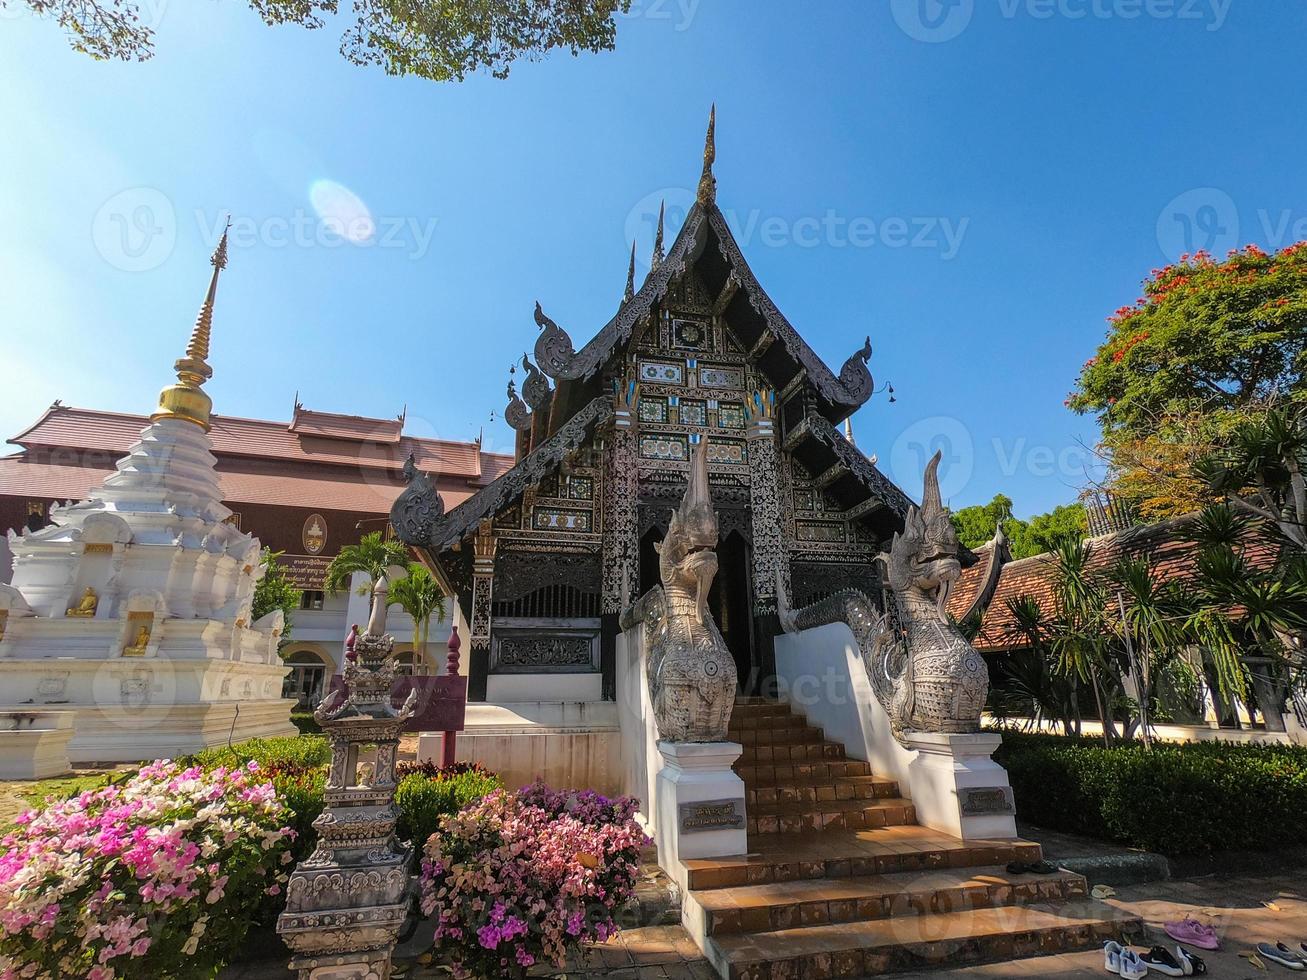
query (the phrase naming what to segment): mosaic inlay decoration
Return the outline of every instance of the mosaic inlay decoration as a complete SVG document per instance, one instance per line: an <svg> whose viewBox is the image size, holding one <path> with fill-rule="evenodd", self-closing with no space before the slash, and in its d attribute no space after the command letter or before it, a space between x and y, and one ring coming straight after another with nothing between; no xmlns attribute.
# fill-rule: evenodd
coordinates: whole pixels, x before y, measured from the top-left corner
<svg viewBox="0 0 1307 980"><path fill-rule="evenodd" d="M590 511L580 510L571 510L552 508L537 508L534 513L534 521L536 530L563 530L587 532L591 530L592 520Z"/></svg>
<svg viewBox="0 0 1307 980"><path fill-rule="evenodd" d="M801 521L796 523L796 533L799 540L807 542L842 543L845 539L844 529L842 525L836 524L805 522Z"/></svg>
<svg viewBox="0 0 1307 980"><path fill-rule="evenodd" d="M594 492L594 481L592 477L572 475L566 478L567 497L576 500L588 500L593 498Z"/></svg>
<svg viewBox="0 0 1307 980"><path fill-rule="evenodd" d="M723 428L734 428L743 429L746 425L744 407L741 403L726 402L721 404L719 408L719 425Z"/></svg>
<svg viewBox="0 0 1307 980"><path fill-rule="evenodd" d="M703 350L710 344L710 329L708 325L694 320L684 319L673 319L671 330L673 347L680 349L697 350Z"/></svg>
<svg viewBox="0 0 1307 980"><path fill-rule="evenodd" d="M681 400L679 408L680 423L690 425L707 425L707 407L705 402L696 400Z"/></svg>
<svg viewBox="0 0 1307 980"><path fill-rule="evenodd" d="M641 360L639 364L639 376L641 381L654 383L669 384L682 384L684 379L684 369L682 364L648 361Z"/></svg>
<svg viewBox="0 0 1307 980"><path fill-rule="evenodd" d="M726 463L741 464L746 462L746 444L742 441L713 439L709 444L708 451L708 460L712 463Z"/></svg>
<svg viewBox="0 0 1307 980"><path fill-rule="evenodd" d="M739 389L744 387L744 373L742 368L699 366L699 384L705 388L722 388Z"/></svg>
<svg viewBox="0 0 1307 980"><path fill-rule="evenodd" d="M667 434L642 434L640 438L639 449L641 457L649 459L658 459L683 461L689 458L687 437L683 435Z"/></svg>
<svg viewBox="0 0 1307 980"><path fill-rule="evenodd" d="M668 419L668 402L666 398L658 397L643 396L639 399L638 416L640 421L650 423L665 423Z"/></svg>

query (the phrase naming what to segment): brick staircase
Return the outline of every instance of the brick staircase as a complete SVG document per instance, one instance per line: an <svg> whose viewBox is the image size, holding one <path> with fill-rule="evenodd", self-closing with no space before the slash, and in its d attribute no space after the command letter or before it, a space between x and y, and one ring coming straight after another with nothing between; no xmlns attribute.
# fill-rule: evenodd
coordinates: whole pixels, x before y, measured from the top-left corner
<svg viewBox="0 0 1307 980"><path fill-rule="evenodd" d="M1088 898L1085 878L1069 872L1013 875L1004 870L1007 862L1039 860L1040 845L1023 841L963 841L917 825L912 802L901 797L896 782L874 776L866 763L846 758L844 749L782 703L742 698L733 712L730 737L745 747L736 769L746 785L750 854L736 858L687 861L689 908L700 917L710 962L728 980L823 980L1060 952L1092 946L1138 927L1137 921Z"/></svg>

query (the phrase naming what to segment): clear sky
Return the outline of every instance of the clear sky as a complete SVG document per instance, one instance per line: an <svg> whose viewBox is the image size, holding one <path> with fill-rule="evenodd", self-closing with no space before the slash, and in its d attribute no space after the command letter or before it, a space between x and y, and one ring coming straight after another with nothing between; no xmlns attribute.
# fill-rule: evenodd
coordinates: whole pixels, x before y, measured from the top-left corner
<svg viewBox="0 0 1307 980"><path fill-rule="evenodd" d="M1103 336L1107 314L1136 297L1141 277L1188 247L1281 246L1307 235L1307 114L1302 110L1307 3L1295 0L638 0L619 26L616 52L518 65L506 82L482 76L457 85L394 78L347 64L336 51L344 20L317 32L267 28L240 0L142 0L158 29L156 58L143 64L97 63L70 51L56 27L13 9L0 10L0 435L17 434L53 401L147 413L181 350L208 277L207 257L229 210L235 235L218 302L210 388L218 413L288 419L296 391L310 408L386 416L408 405L409 432L511 445L501 418L509 361L533 344L535 299L582 344L610 317L620 299L631 235L644 268L658 199L667 196L673 235L697 177L708 104L718 102L718 196L758 277L788 317L835 370L869 332L876 380L894 382L897 404L878 394L853 419L859 445L916 497L923 451L945 446L944 493L958 507L1006 492L1025 516L1075 498L1096 428L1062 407L1079 367Z"/></svg>

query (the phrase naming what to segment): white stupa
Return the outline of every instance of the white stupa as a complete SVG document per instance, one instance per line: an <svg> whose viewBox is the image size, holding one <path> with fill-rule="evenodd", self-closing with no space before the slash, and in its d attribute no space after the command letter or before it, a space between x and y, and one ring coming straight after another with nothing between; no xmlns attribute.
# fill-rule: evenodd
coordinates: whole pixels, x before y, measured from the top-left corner
<svg viewBox="0 0 1307 980"><path fill-rule="evenodd" d="M149 425L112 474L82 502L52 509L50 527L8 536L14 559L12 585L0 587L0 712L21 729L23 712L56 716L62 708L73 712L69 756L73 762L133 761L171 756L258 735L295 734L288 717L293 702L280 697L287 670L277 652L284 619L279 610L251 622L254 587L262 572L259 540L227 522L232 512L223 505L209 438L211 400L201 387L213 372L207 361L218 278L228 259L225 232L212 258L212 278L184 357L176 362L178 382L163 390Z"/></svg>

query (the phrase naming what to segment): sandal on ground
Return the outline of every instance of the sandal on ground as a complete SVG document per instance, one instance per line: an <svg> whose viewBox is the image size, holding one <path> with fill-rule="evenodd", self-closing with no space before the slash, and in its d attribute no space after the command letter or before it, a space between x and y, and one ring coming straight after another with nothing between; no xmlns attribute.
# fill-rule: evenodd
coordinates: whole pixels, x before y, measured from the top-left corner
<svg viewBox="0 0 1307 980"><path fill-rule="evenodd" d="M1140 956L1140 960L1146 965L1148 969L1168 976L1179 977L1187 975L1184 963L1163 946L1158 945L1153 947L1146 953Z"/></svg>
<svg viewBox="0 0 1307 980"><path fill-rule="evenodd" d="M1221 947L1219 940L1214 930L1190 916L1183 920L1164 923L1164 930L1169 937L1184 944L1208 950L1217 950Z"/></svg>
<svg viewBox="0 0 1307 980"><path fill-rule="evenodd" d="M1307 962L1281 941L1274 945L1264 942L1258 944L1256 948L1257 954L1264 959L1274 962L1289 969L1298 971L1307 970Z"/></svg>
<svg viewBox="0 0 1307 980"><path fill-rule="evenodd" d="M1006 870L1009 874L1018 875L1029 872L1031 866L1025 862L1015 860L1006 864Z"/></svg>
<svg viewBox="0 0 1307 980"><path fill-rule="evenodd" d="M1058 869L1057 866L1046 860L1043 860L1027 865L1026 870L1032 873L1042 875L1047 875L1056 873Z"/></svg>
<svg viewBox="0 0 1307 980"><path fill-rule="evenodd" d="M1122 946L1118 943L1114 941L1106 941L1103 948L1104 954L1104 967L1107 972L1119 975L1121 972L1121 958L1124 951Z"/></svg>

